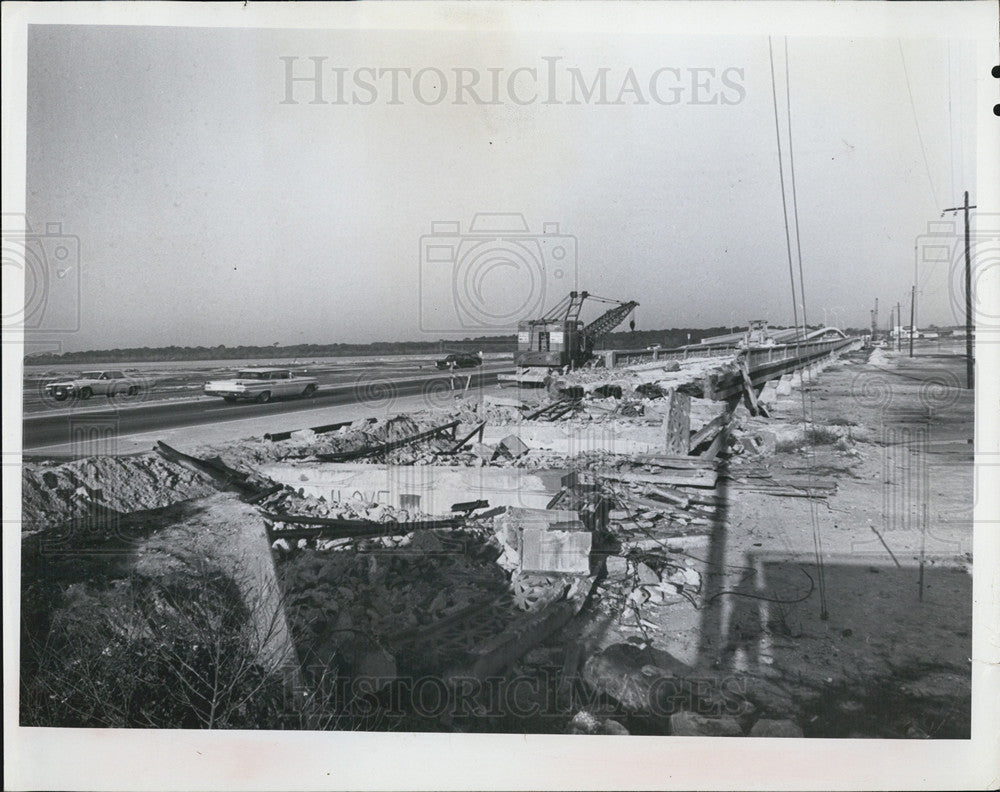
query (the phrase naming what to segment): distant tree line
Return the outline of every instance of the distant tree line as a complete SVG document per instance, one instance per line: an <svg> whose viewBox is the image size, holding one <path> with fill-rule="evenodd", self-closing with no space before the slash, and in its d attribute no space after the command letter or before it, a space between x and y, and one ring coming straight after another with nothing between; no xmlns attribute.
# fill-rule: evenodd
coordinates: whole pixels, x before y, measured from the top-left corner
<svg viewBox="0 0 1000 792"><path fill-rule="evenodd" d="M354 343L277 345L192 346L141 347L32 355L29 359L32 364L44 365L82 363L115 363L202 360L315 358L332 357L420 354L431 355L452 352L513 353L516 348L516 335L502 335L452 340L375 342L366 344ZM699 342L704 338L733 332L733 326L704 328L677 328L658 330L617 331L606 336L597 344L599 349L639 349L657 345L668 348ZM848 335L869 332L864 329L846 329Z"/></svg>

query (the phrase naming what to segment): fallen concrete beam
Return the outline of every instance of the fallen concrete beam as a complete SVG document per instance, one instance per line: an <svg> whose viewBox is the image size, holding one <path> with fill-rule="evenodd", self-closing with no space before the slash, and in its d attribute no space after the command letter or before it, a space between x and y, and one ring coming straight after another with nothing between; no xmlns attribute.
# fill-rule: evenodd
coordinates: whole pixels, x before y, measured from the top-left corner
<svg viewBox="0 0 1000 792"><path fill-rule="evenodd" d="M388 505L397 508L416 509L429 514L445 514L450 512L452 504L472 500L487 500L494 506L528 507L543 508L559 489L564 470L529 470L516 468L433 465L402 466L342 463L298 463L276 463L260 466L261 473L306 495L324 499L330 502L348 501L354 499Z"/></svg>
<svg viewBox="0 0 1000 792"><path fill-rule="evenodd" d="M612 424L556 424L523 423L509 426L486 426L483 442L494 446L511 434L515 434L533 451L548 451L568 456L591 452L605 452L620 455L631 455L641 453L663 453L662 427L657 425L619 426Z"/></svg>

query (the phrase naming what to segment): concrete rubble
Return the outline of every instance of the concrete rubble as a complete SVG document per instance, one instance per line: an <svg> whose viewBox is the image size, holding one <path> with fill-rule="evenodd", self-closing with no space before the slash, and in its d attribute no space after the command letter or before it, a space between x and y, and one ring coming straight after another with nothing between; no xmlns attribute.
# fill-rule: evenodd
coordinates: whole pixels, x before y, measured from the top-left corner
<svg viewBox="0 0 1000 792"><path fill-rule="evenodd" d="M829 360L767 382L756 392L722 400L705 398L712 377L733 377L740 371L732 356L644 363L620 369L587 368L565 373L544 388L461 399L420 412L352 423L330 431L292 431L282 440L253 440L189 452L227 473L212 480L151 454L147 463L165 468L173 497L149 496L147 508L228 490L258 511L270 542L291 636L308 685L319 685L316 674L376 682L367 688L375 711L390 712L387 701L405 682L428 674L447 683L445 696L456 696L471 679L476 685L467 710L446 721L450 729L475 730L491 704L482 682L530 677L549 698L545 717L530 728L576 734L798 737L803 735L802 709L763 674L747 686L727 687L725 672L704 660L727 646L673 653L672 636L693 631L720 603L720 558L711 556L735 497L764 495L820 501L837 493L837 480L817 474L815 447L822 442L828 471L850 471L858 444L872 440L861 426L780 422L765 417L799 388L809 387ZM40 467L26 474L26 512L76 514L80 500L121 508L125 498L81 463ZM771 466L772 458L810 449L809 470ZM427 726L410 710L385 716L394 728ZM520 730L526 722L499 718L490 728Z"/></svg>

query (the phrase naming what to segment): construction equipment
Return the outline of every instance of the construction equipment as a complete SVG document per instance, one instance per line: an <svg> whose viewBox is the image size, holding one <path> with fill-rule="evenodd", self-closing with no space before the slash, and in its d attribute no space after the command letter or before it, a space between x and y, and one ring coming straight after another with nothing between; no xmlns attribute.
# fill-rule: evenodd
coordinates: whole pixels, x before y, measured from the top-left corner
<svg viewBox="0 0 1000 792"><path fill-rule="evenodd" d="M520 322L518 326L518 344L514 363L520 368L516 375L501 375L501 379L522 384L543 384L552 370L577 368L591 359L596 342L616 328L639 304L634 301L625 302L595 296L586 291L572 291L542 318ZM579 318L584 303L587 299L615 305L598 318L585 325ZM634 330L634 318L630 326Z"/></svg>

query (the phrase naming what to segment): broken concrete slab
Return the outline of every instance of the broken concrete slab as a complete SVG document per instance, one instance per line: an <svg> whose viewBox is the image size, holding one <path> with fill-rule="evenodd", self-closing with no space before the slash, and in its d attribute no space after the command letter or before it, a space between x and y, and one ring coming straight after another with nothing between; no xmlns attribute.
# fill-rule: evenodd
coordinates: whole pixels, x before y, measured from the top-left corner
<svg viewBox="0 0 1000 792"><path fill-rule="evenodd" d="M304 495L324 499L331 503L357 499L367 503L379 503L394 507L421 511L427 514L448 514L452 504L477 499L488 500L492 506L523 506L543 509L558 490L561 471L529 470L492 467L464 467L440 465L390 466L359 463L276 463L260 467L261 471L275 480L301 491Z"/></svg>
<svg viewBox="0 0 1000 792"><path fill-rule="evenodd" d="M759 719L750 730L749 736L754 737L785 738L800 738L804 737L803 731L794 721L787 719Z"/></svg>
<svg viewBox="0 0 1000 792"><path fill-rule="evenodd" d="M566 731L570 734L603 735L616 736L626 736L630 733L622 724L615 720L608 718L600 718L585 710L579 710L569 724Z"/></svg>
<svg viewBox="0 0 1000 792"><path fill-rule="evenodd" d="M577 512L573 510L509 508L505 513L494 517L494 529L504 551L498 562L506 568L513 568L525 572L550 572L564 574L589 574L592 536Z"/></svg>
<svg viewBox="0 0 1000 792"><path fill-rule="evenodd" d="M529 452L529 447L522 441L520 437L514 434L510 434L502 439L497 447L497 454L506 456L512 459L517 459Z"/></svg>
<svg viewBox="0 0 1000 792"><path fill-rule="evenodd" d="M527 446L536 451L547 451L570 456L590 452L603 452L625 455L629 454L663 452L662 426L638 426L622 421L617 425L613 423L525 423L515 426L486 426L482 442L495 445L514 432Z"/></svg>
<svg viewBox="0 0 1000 792"><path fill-rule="evenodd" d="M521 570L528 572L552 572L568 574L589 574L592 537L589 531L564 531L539 528L524 528L522 534Z"/></svg>
<svg viewBox="0 0 1000 792"><path fill-rule="evenodd" d="M688 711L671 714L670 721L671 734L675 736L717 736L736 737L742 736L742 730L737 720L729 716L708 717Z"/></svg>
<svg viewBox="0 0 1000 792"><path fill-rule="evenodd" d="M660 582L660 575L645 563L639 562L636 567L637 579L641 585L658 585Z"/></svg>
<svg viewBox="0 0 1000 792"><path fill-rule="evenodd" d="M484 443L477 442L472 444L469 448L473 455L485 463L487 463L493 459L497 450L493 447Z"/></svg>
<svg viewBox="0 0 1000 792"><path fill-rule="evenodd" d="M581 674L582 680L597 692L607 695L630 714L660 717L666 717L678 710L691 699L691 684L682 676L691 670L666 652L649 647L642 648L629 643L617 643L586 659Z"/></svg>

